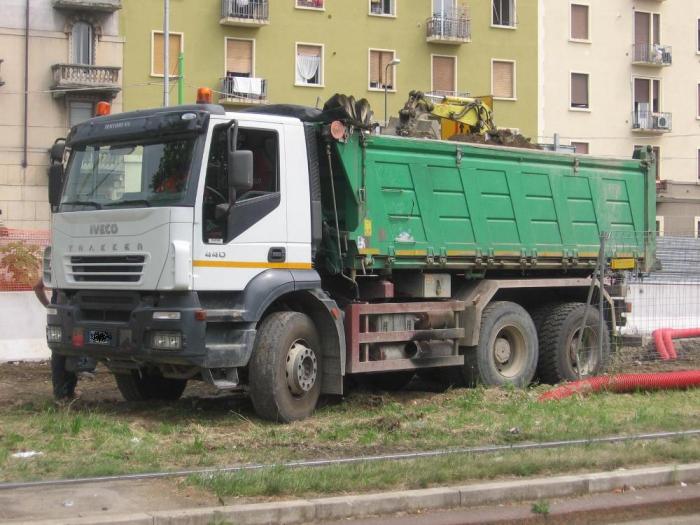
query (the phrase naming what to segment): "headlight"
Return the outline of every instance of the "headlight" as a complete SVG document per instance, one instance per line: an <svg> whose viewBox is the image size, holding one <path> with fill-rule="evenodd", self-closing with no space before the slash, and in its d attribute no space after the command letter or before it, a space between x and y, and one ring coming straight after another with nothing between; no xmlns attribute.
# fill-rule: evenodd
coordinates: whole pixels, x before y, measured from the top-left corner
<svg viewBox="0 0 700 525"><path fill-rule="evenodd" d="M43 255L43 280L45 285L50 286L52 282L52 276L51 255L52 251L50 245L45 247Z"/></svg>
<svg viewBox="0 0 700 525"><path fill-rule="evenodd" d="M177 350L181 348L182 337L180 332L154 332L151 339L152 344L152 348L164 350Z"/></svg>
<svg viewBox="0 0 700 525"><path fill-rule="evenodd" d="M58 326L47 325L46 332L47 342L52 343L58 343L62 341L62 327Z"/></svg>

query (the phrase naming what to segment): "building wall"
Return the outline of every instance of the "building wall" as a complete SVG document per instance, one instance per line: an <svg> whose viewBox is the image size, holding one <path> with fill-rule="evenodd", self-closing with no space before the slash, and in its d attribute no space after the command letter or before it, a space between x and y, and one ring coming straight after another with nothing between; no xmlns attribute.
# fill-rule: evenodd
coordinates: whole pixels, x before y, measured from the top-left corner
<svg viewBox="0 0 700 525"><path fill-rule="evenodd" d="M471 42L460 45L426 44L426 20L431 14L431 0L397 0L397 17L368 16L369 2L365 0L327 0L324 11L296 9L294 0L275 0L270 2L270 24L257 29L224 26L219 23L221 0L171 0L171 30L184 33L186 101L192 103L197 86L216 87L225 70L225 37L255 39L255 76L267 79L269 101L275 103L286 102L316 106L337 92L368 98L378 120L383 120L384 92L368 90L368 48L393 49L401 60L397 70L397 92L389 94L389 115L396 115L412 89L431 90L431 54L457 56L458 90L481 96L491 92L491 58L516 60L517 86L517 101L496 101L495 120L501 126L520 128L526 134L535 135L537 127L537 0L517 0L517 29L491 28L491 2L483 0L468 2L472 31ZM162 78L150 76L151 32L162 29L162 3L125 0L121 14L121 30L125 37L124 106L127 110L160 105L162 100ZM295 42L324 44L324 87L295 87ZM176 87L172 86L171 103L176 102Z"/></svg>
<svg viewBox="0 0 700 525"><path fill-rule="evenodd" d="M68 114L64 97L56 98L50 91L52 77L51 65L69 62L69 53L66 14L53 8L51 0L34 0L30 3L28 129L27 167L23 167L25 29L25 0L3 0L0 21L0 57L3 61L0 72L4 85L0 87L0 212L0 221L5 227L25 229L48 229L50 220L50 210L47 200L47 186L48 150L56 138L67 136ZM96 64L122 66L122 39L118 33L118 18L112 15L100 15L102 33L95 47ZM114 100L115 110L121 110L121 97Z"/></svg>
<svg viewBox="0 0 700 525"><path fill-rule="evenodd" d="M700 17L700 1L685 2L646 0L609 2L604 0L540 0L540 102L539 141L551 142L554 134L559 133L564 144L572 142L589 142L592 155L630 157L635 145L648 144L661 147L660 178L694 183L698 181L698 149L700 145L700 130L698 117L698 84L700 80L700 65L697 52L697 22ZM672 113L673 132L660 134L632 132L633 97L632 80L634 76L661 78L661 111ZM661 13L661 44L672 46L673 62L671 66L658 68L633 65L634 21L635 10ZM590 111L571 110L569 94L571 71L590 74ZM590 42L570 42L570 3L590 5Z"/></svg>

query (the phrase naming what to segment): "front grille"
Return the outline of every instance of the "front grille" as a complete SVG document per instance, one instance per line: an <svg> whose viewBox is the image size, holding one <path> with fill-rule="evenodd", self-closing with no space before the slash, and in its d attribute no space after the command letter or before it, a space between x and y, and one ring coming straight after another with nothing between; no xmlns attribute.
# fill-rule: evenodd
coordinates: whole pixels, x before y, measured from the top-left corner
<svg viewBox="0 0 700 525"><path fill-rule="evenodd" d="M108 282L139 283L143 277L146 260L146 255L112 255L108 256L98 255L70 256L68 275L76 282Z"/></svg>

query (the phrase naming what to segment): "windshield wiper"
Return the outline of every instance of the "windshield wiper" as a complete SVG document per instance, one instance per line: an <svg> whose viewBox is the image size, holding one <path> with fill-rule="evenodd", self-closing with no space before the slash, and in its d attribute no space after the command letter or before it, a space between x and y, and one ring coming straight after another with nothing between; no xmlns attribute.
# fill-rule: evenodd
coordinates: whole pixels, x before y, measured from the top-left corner
<svg viewBox="0 0 700 525"><path fill-rule="evenodd" d="M73 201L62 202L60 205L61 206L67 205L72 206L80 206L78 205L92 206L97 209L102 209L102 204L92 201L80 201L77 200Z"/></svg>
<svg viewBox="0 0 700 525"><path fill-rule="evenodd" d="M141 204L145 205L147 207L152 207L151 203L145 199L130 199L126 200L118 201L116 202L106 203L102 206L107 207L118 206L122 205Z"/></svg>

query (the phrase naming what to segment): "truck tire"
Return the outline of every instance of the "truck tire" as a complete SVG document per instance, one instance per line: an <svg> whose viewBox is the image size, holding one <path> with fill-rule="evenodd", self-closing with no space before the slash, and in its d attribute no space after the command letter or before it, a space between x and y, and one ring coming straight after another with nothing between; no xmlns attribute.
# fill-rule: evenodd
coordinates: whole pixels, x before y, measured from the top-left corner
<svg viewBox="0 0 700 525"><path fill-rule="evenodd" d="M307 315L296 312L275 312L264 319L258 330L249 367L249 391L256 413L263 419L278 422L289 422L303 419L311 415L315 409L320 395L323 373L319 337L313 322Z"/></svg>
<svg viewBox="0 0 700 525"><path fill-rule="evenodd" d="M134 370L129 373L123 374L115 374L115 379L119 390L126 401L133 402L152 400L174 401L179 399L182 395L187 384L187 380L181 379L165 378L161 374L143 370Z"/></svg>
<svg viewBox="0 0 700 525"><path fill-rule="evenodd" d="M512 302L500 301L487 305L482 315L481 328L477 347L465 348L465 363L464 367L465 379L469 386L480 384L491 386L499 386L511 384L518 387L526 387L533 380L538 360L538 340L535 325L530 315L519 305Z"/></svg>
<svg viewBox="0 0 700 525"><path fill-rule="evenodd" d="M584 303L571 302L561 304L552 309L542 325L540 332L538 375L541 381L545 383L554 384L564 381L573 381L579 378L574 351L575 346L583 320L584 312L586 307ZM610 352L610 339L606 323L603 338L603 349L599 348L598 339L600 316L599 310L594 307L589 307L586 328L579 355L581 362L581 377L588 377L600 373L606 366Z"/></svg>
<svg viewBox="0 0 700 525"><path fill-rule="evenodd" d="M66 370L66 363L67 357L59 354L52 353L51 360L52 383L54 399L59 400L70 399L74 397L77 380L77 373Z"/></svg>

